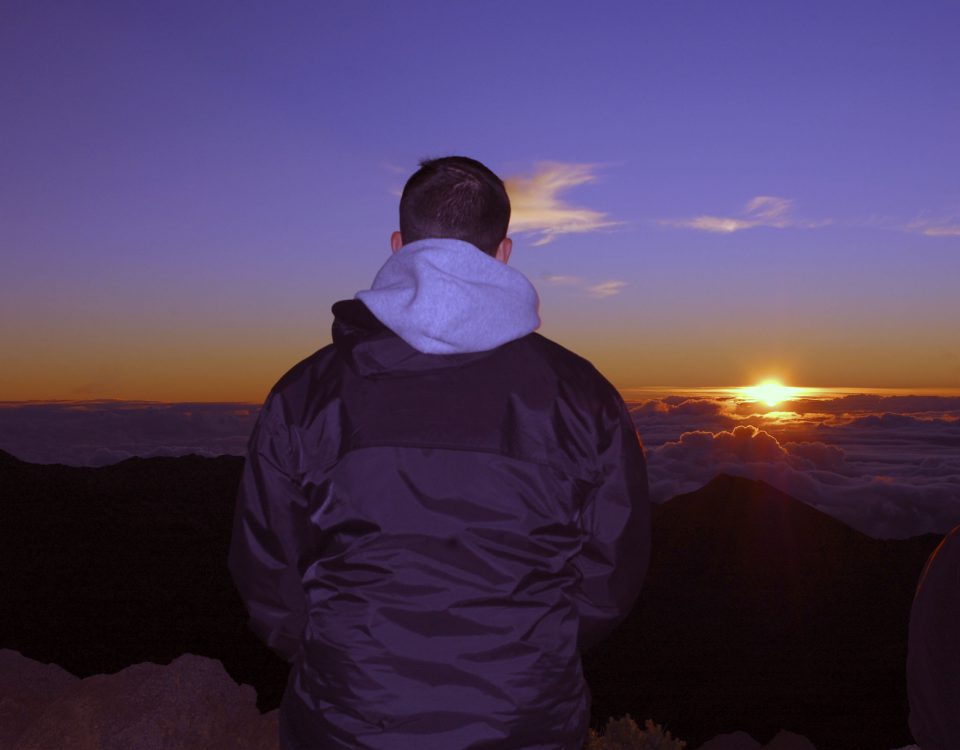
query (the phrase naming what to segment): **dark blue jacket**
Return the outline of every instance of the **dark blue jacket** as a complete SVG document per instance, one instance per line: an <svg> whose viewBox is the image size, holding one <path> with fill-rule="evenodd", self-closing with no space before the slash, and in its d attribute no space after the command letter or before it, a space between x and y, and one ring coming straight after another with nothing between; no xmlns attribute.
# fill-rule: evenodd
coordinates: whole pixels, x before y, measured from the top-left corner
<svg viewBox="0 0 960 750"><path fill-rule="evenodd" d="M589 727L590 692L582 675L580 652L597 644L626 616L638 596L649 561L650 515L645 458L622 398L589 362L535 332L480 353L427 354L410 347L356 299L334 304L333 343L294 366L270 391L251 435L236 508L228 567L250 613L249 626L268 646L293 664L280 712L282 747L399 750L581 750Z"/></svg>

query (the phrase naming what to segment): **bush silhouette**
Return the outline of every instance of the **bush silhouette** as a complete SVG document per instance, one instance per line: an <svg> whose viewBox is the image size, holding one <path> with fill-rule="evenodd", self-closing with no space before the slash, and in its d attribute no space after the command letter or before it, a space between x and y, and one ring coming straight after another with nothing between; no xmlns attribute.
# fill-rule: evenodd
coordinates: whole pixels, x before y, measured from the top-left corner
<svg viewBox="0 0 960 750"><path fill-rule="evenodd" d="M602 735L590 728L584 750L683 750L686 746L686 742L672 737L669 731L664 732L663 727L647 719L642 730L631 717L629 713L619 719L609 718Z"/></svg>

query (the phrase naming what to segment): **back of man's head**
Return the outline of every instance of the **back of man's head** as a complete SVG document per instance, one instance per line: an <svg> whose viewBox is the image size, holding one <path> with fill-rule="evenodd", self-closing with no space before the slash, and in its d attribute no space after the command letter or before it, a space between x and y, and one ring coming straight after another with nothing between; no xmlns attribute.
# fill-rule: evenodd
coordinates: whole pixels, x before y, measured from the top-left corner
<svg viewBox="0 0 960 750"><path fill-rule="evenodd" d="M427 238L452 238L469 242L491 256L495 255L499 244L507 234L510 216L510 202L503 184L499 177L478 161L463 156L448 156L441 158L421 161L419 170L410 177L405 186L400 203L400 231L404 244Z"/></svg>

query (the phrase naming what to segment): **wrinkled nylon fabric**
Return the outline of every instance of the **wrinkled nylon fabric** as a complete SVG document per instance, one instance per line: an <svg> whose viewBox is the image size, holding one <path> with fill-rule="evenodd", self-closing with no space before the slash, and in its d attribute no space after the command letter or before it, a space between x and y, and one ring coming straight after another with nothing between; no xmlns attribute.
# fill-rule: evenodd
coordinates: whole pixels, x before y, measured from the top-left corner
<svg viewBox="0 0 960 750"><path fill-rule="evenodd" d="M236 507L228 564L258 637L292 665L279 716L283 750L326 748L469 750L581 750L589 727L590 692L582 674L580 653L597 645L630 612L649 563L650 519L646 466L639 440L621 397L590 363L534 332L486 351L441 355L418 352L378 320L358 299L334 304L333 342L291 368L270 391L251 435Z"/></svg>
<svg viewBox="0 0 960 750"><path fill-rule="evenodd" d="M918 584L911 610L908 641L907 682L910 712L909 723L914 738L923 750L955 750L960 747L960 526L956 526L944 539L927 561Z"/></svg>

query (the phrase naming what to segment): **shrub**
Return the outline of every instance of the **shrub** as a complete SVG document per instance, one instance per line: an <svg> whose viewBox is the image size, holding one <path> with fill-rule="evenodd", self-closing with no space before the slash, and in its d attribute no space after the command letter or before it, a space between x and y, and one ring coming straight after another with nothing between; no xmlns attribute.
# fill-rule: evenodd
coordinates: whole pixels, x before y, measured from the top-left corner
<svg viewBox="0 0 960 750"><path fill-rule="evenodd" d="M631 717L629 713L619 719L609 718L602 735L590 728L584 750L683 750L686 746L686 742L672 737L669 731L664 732L663 727L648 719L645 723L645 729L641 729Z"/></svg>

